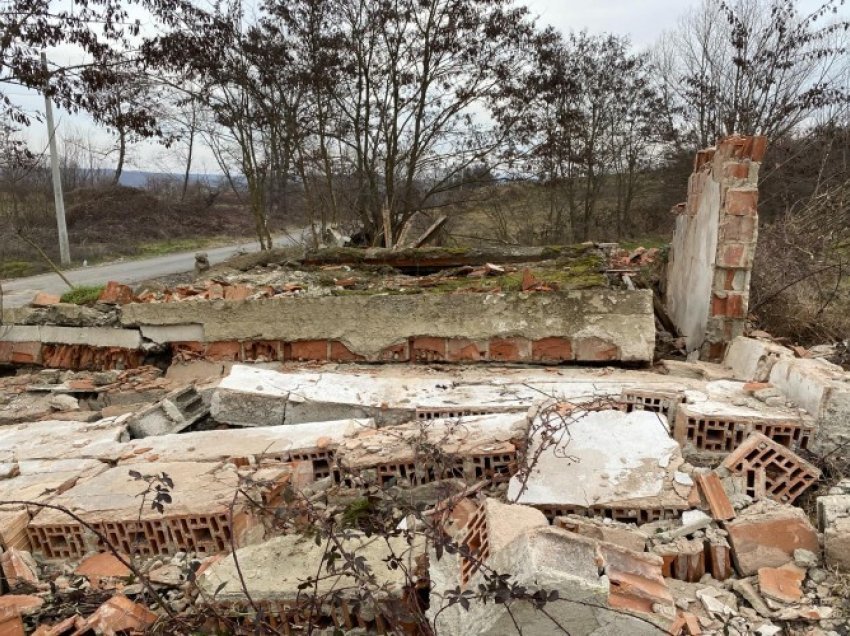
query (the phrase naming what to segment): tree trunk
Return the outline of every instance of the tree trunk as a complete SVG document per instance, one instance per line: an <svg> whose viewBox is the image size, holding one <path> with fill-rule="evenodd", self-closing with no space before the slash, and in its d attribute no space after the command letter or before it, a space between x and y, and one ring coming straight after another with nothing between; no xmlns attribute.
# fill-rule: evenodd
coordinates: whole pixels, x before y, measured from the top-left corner
<svg viewBox="0 0 850 636"><path fill-rule="evenodd" d="M188 153L185 170L181 195L181 202L184 201L187 192L193 155L194 140L195 132L195 111L193 106L191 124L189 132L188 147Z"/></svg>
<svg viewBox="0 0 850 636"><path fill-rule="evenodd" d="M119 151L118 160L112 183L114 186L119 184L125 160L126 150L126 132L122 129L119 133Z"/></svg>

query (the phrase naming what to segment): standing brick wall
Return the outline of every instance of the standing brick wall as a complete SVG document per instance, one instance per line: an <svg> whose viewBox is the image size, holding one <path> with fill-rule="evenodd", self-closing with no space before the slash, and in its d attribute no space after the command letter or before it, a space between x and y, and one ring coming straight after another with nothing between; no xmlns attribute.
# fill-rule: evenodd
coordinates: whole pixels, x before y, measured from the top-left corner
<svg viewBox="0 0 850 636"><path fill-rule="evenodd" d="M733 338L743 334L748 309L750 278L757 238L758 171L766 148L766 137L731 136L720 140L715 147L699 151L696 156L694 170L689 180L687 202L677 207L678 214L667 272L666 305L671 318L686 339L688 351L699 351L701 359L719 361Z"/></svg>

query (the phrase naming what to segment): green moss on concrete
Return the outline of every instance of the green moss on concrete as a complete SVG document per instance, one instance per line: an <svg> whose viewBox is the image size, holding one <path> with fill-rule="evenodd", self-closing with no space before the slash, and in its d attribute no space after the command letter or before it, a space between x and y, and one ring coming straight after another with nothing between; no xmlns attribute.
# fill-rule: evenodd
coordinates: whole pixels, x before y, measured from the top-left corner
<svg viewBox="0 0 850 636"><path fill-rule="evenodd" d="M65 293L61 297L61 302L79 305L88 305L93 304L97 301L104 289L104 286L79 286L72 289Z"/></svg>

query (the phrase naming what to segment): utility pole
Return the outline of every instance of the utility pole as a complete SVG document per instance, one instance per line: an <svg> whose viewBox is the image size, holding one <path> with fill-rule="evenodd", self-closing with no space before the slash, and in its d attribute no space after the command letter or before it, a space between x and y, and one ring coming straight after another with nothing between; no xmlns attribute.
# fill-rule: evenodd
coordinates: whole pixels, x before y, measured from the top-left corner
<svg viewBox="0 0 850 636"><path fill-rule="evenodd" d="M49 95L49 79L46 53L42 52L40 57L46 74L44 90L46 113L46 119L48 128L50 156L55 206L58 230L60 253L60 261L63 266L69 266L71 261L62 187L56 138L56 131L53 117L52 102Z"/></svg>

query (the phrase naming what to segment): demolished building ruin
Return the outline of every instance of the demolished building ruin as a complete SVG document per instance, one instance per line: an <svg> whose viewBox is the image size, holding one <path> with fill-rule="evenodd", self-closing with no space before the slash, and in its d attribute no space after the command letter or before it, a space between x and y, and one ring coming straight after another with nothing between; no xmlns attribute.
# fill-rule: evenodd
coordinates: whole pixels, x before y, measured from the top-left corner
<svg viewBox="0 0 850 636"><path fill-rule="evenodd" d="M842 481L827 491L821 458L850 439L850 375L825 361L802 358L779 343L743 335L749 261L754 247L755 189L762 140L732 137L699 157L675 240L666 296L671 318L702 360L652 362L656 331L652 290L630 289L604 247L485 250L337 250L305 256L293 269L267 260L181 288L137 294L115 283L91 309L57 304L6 311L0 331L0 361L14 371L0 377L0 562L5 581L0 603L0 625L10 633L60 634L167 628L174 614L198 631L297 633L309 628L375 633L505 634L520 624L524 633L617 634L775 634L804 625L814 635L850 627L840 573L850 571L850 488ZM687 289L680 274L698 270L700 283Z"/></svg>

